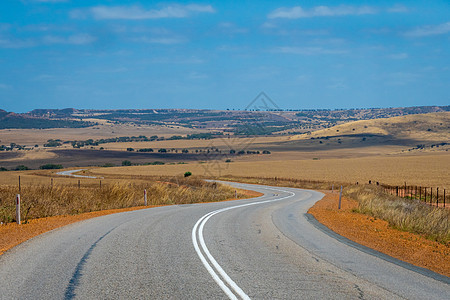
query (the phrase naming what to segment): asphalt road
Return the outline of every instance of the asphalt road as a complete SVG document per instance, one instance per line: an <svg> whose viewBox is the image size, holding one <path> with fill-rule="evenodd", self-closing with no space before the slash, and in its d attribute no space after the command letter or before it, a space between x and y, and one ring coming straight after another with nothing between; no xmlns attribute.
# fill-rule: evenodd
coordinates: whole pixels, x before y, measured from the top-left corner
<svg viewBox="0 0 450 300"><path fill-rule="evenodd" d="M253 199L215 203L171 206L147 209L105 216L76 223L39 236L12 249L0 257L0 299L7 299L249 299L405 299L448 299L450 295L449 278L396 262L388 262L386 257L355 247L328 234L309 221L305 214L308 208L323 197L321 193L296 189L255 186L234 184L238 186L263 192L264 196Z"/></svg>

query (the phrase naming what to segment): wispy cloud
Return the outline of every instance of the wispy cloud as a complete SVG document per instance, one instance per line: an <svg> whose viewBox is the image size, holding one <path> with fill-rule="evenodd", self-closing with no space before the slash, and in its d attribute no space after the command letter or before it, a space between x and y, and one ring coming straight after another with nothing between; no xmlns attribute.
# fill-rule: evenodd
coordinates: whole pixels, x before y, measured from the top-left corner
<svg viewBox="0 0 450 300"><path fill-rule="evenodd" d="M346 50L334 49L329 49L322 47L293 47L287 46L285 47L278 47L274 49L273 48L273 52L289 54L306 55L314 55L333 54L344 54L348 52Z"/></svg>
<svg viewBox="0 0 450 300"><path fill-rule="evenodd" d="M406 53L394 53L396 54L392 54L388 55L388 58L393 59L399 60L406 59L410 56Z"/></svg>
<svg viewBox="0 0 450 300"><path fill-rule="evenodd" d="M73 18L83 18L89 16L99 20L116 19L138 20L147 19L176 18L185 18L190 16L195 13L214 13L215 9L210 5L199 5L197 4L181 5L172 5L166 6L160 9L145 9L139 6L96 6L89 9L87 11L83 10L74 10L69 14Z"/></svg>
<svg viewBox="0 0 450 300"><path fill-rule="evenodd" d="M445 34L450 33L450 22L448 22L443 24L437 25L431 25L417 28L407 32L404 35L408 37L423 37L437 35Z"/></svg>
<svg viewBox="0 0 450 300"><path fill-rule="evenodd" d="M310 9L304 9L300 6L290 7L282 7L275 10L268 14L268 18L271 19L281 18L292 19L306 18L317 17L336 16L355 15L360 15L375 14L379 11L376 8L368 6L361 6L359 7L342 5L337 7L321 6L317 6Z"/></svg>
<svg viewBox="0 0 450 300"><path fill-rule="evenodd" d="M136 42L154 44L162 44L167 45L185 43L187 40L185 38L177 37L148 37L144 36L142 37L132 38L131 41Z"/></svg>
<svg viewBox="0 0 450 300"><path fill-rule="evenodd" d="M70 1L68 0L31 0L32 2L43 3L65 3Z"/></svg>
<svg viewBox="0 0 450 300"><path fill-rule="evenodd" d="M405 13L409 11L409 10L406 6L399 4L397 4L391 7L387 8L387 12L394 13Z"/></svg>
<svg viewBox="0 0 450 300"><path fill-rule="evenodd" d="M36 45L36 43L30 39L19 39L1 38L0 36L0 48L9 48L14 49L27 48L32 47Z"/></svg>
<svg viewBox="0 0 450 300"><path fill-rule="evenodd" d="M230 34L243 34L248 32L248 29L239 27L236 24L228 22L223 22L218 24L219 29L220 29L224 32Z"/></svg>
<svg viewBox="0 0 450 300"><path fill-rule="evenodd" d="M75 34L67 37L55 36L50 35L43 37L43 42L47 44L62 44L79 45L83 45L92 43L96 41L97 39L93 36L89 34Z"/></svg>

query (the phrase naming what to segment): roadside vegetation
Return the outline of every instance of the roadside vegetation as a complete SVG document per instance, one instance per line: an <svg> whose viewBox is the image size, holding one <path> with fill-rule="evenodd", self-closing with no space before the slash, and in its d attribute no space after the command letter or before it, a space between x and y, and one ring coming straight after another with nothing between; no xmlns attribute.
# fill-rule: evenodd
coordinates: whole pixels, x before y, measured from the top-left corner
<svg viewBox="0 0 450 300"><path fill-rule="evenodd" d="M333 185L336 192L341 184L344 186L343 193L346 196L358 202L358 208L353 212L369 215L387 221L394 228L405 231L423 235L430 239L450 246L450 209L434 207L416 199L406 199L388 194L380 187L375 185L353 185L331 182L281 178L247 177L241 177L227 176L219 178L223 180L236 181L248 183L300 188L320 190L329 190Z"/></svg>
<svg viewBox="0 0 450 300"><path fill-rule="evenodd" d="M353 199L358 201L359 206L356 211L365 214L387 221L393 227L401 230L424 235L428 238L450 246L450 209L440 208L428 205L417 199L405 199L385 193L382 188L371 185L360 185L358 186L350 186L345 189L345 195Z"/></svg>
<svg viewBox="0 0 450 300"><path fill-rule="evenodd" d="M221 201L234 198L236 190L220 184L207 182L195 178L182 176L174 178L155 178L151 181L139 181L123 179L114 184L104 184L101 188L98 184L84 185L79 188L76 184L72 185L37 185L23 186L21 192L21 206L22 220L25 222L30 219L61 215L71 215L101 210L124 208L144 205L144 189L147 189L148 205L188 204L192 203ZM0 222L7 223L15 221L15 197L17 193L17 186L5 186L0 186ZM249 196L239 193L237 198L244 198Z"/></svg>

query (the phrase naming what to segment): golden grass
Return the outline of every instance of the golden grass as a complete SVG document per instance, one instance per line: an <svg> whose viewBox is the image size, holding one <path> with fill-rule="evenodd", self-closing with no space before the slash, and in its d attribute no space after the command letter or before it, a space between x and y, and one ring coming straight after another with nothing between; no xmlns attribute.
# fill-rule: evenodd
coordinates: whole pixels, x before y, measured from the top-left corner
<svg viewBox="0 0 450 300"><path fill-rule="evenodd" d="M26 185L22 187L21 196L22 201L21 206L22 218L23 220L60 215L70 215L101 210L123 208L144 205L143 191L147 189L148 205L162 205L220 201L233 198L235 190L230 187L193 178L181 178L162 178L158 181L128 180L122 180L114 184L104 184L101 188L97 185L79 187L71 185L57 185L52 188L50 185ZM14 201L17 190L17 186L8 186L2 185L0 189L0 221L6 223L15 221L15 205ZM238 198L243 198L249 196L243 193L238 193Z"/></svg>
<svg viewBox="0 0 450 300"><path fill-rule="evenodd" d="M277 177L319 181L355 183L368 183L369 180L391 185L402 185L406 182L409 185L440 187L440 189L449 189L450 177L448 170L450 163L450 154L445 152L440 154L387 156L379 156L337 159L262 161L238 161L229 163L204 161L204 163L193 163L178 165L162 165L104 168L96 168L91 170L92 174L100 176L104 174L150 175L155 176L159 175L170 176L180 175L187 171L191 171L195 175L210 177L236 176L241 177ZM320 152L316 156L320 159Z"/></svg>
<svg viewBox="0 0 450 300"><path fill-rule="evenodd" d="M314 132L310 135L299 135L291 137L292 140L299 139L309 139L312 137L322 137L339 135L372 134L388 135L399 138L413 139L423 141L449 142L450 138L450 133L449 129L450 123L450 112L435 113L411 115L389 118L356 121L339 125L326 129L319 130Z"/></svg>
<svg viewBox="0 0 450 300"><path fill-rule="evenodd" d="M382 188L371 185L360 185L345 188L345 195L358 201L358 211L362 213L366 214L388 221L390 225L401 230L425 235L429 238L450 246L450 210L427 205L420 200L399 198L385 193Z"/></svg>

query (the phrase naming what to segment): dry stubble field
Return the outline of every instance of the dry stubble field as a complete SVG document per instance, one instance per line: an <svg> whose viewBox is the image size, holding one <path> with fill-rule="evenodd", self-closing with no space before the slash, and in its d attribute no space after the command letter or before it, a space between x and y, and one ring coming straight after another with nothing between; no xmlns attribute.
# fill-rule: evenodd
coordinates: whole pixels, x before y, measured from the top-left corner
<svg viewBox="0 0 450 300"><path fill-rule="evenodd" d="M107 168L94 168L89 171L100 176L104 174L111 175L115 174L132 175L162 175L169 176L180 175L187 171L191 172L196 175L200 175L208 177L233 175L231 176L258 177L276 177L351 183L367 183L369 180L391 185L403 185L405 182L410 185L430 186L450 189L450 173L448 167L450 163L450 154L444 152L439 154L376 156L352 158L336 158L313 160L314 159L302 160L258 161L238 161L229 163L206 161L202 163L195 162L178 165L160 165Z"/></svg>

